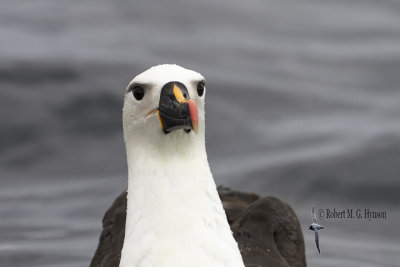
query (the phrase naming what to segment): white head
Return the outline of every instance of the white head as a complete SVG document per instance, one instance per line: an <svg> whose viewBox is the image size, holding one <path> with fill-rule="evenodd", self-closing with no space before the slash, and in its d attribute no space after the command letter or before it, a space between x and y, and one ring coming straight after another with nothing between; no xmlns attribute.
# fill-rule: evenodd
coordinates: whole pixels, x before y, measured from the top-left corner
<svg viewBox="0 0 400 267"><path fill-rule="evenodd" d="M198 150L194 146L204 147L205 131L204 101L205 95L205 80L202 75L194 71L183 68L177 65L166 65L161 65L155 66L136 76L129 84L126 91L123 110L123 119L124 137L129 158L130 154L140 154L142 149L154 156L169 157L173 154L177 154L181 153L186 154L194 150Z"/></svg>

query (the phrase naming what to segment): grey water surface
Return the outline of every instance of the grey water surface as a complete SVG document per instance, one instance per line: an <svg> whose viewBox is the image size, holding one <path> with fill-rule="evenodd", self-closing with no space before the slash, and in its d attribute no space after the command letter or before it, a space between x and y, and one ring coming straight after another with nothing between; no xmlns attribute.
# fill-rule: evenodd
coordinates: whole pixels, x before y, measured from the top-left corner
<svg viewBox="0 0 400 267"><path fill-rule="evenodd" d="M305 237L308 266L398 266L400 261L400 60L400 2L395 0L366 1L358 0L331 0L168 1L88 0L74 1L46 0L28 1L0 0L0 267L75 267L88 266L97 244L101 228L101 218L114 199L127 185L126 165L121 123L121 109L125 87L134 76L151 66L162 63L175 63L201 72L207 80L206 117L206 135L209 160L216 182L235 189L277 196L291 205L299 216ZM320 210L367 209L386 212L385 219L345 218L322 218L318 222L327 227L320 232L321 255L316 252L313 233L306 230L311 222L310 210L313 204Z"/></svg>

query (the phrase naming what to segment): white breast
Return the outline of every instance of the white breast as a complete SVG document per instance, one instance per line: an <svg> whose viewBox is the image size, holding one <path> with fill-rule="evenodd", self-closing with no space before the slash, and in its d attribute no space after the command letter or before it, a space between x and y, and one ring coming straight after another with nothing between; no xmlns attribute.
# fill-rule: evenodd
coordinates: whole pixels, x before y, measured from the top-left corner
<svg viewBox="0 0 400 267"><path fill-rule="evenodd" d="M127 219L125 239L120 266L124 267L203 266L211 267L215 266L244 267L243 262L236 242L233 237L214 183L206 158L202 157L188 161L181 161L173 159L165 159L160 162L152 162L153 167L146 166L146 161L137 160L134 166L130 166Z"/></svg>

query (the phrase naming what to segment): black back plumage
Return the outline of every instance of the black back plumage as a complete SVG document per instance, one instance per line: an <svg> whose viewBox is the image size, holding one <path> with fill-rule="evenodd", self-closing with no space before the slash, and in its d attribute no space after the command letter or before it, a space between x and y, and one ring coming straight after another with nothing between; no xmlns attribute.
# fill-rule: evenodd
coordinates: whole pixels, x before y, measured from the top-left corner
<svg viewBox="0 0 400 267"><path fill-rule="evenodd" d="M267 197L261 198L256 194L234 191L227 188L219 187L218 192L224 207L230 226L235 238L238 243L241 254L246 267L294 266L299 267L306 266L304 242L300 225L296 215L289 205L274 197ZM105 214L103 220L103 229L97 249L91 262L90 267L118 267L120 262L121 252L124 240L127 202L127 193L123 192L116 199L112 205Z"/></svg>

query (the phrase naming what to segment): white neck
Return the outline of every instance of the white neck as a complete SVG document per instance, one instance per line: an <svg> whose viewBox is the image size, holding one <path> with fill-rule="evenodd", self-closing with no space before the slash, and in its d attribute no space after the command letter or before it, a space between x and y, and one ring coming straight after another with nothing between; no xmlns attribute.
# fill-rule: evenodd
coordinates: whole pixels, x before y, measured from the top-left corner
<svg viewBox="0 0 400 267"><path fill-rule="evenodd" d="M210 171L203 139L197 142L183 142L180 146L174 145L170 147L173 153L167 153L168 149L154 150L138 142L126 142L127 150L129 179L128 184L128 204L125 239L121 257L120 267L153 267L206 266L215 267L219 266L244 267L243 262L236 242L233 237ZM191 138L186 133L182 138Z"/></svg>

